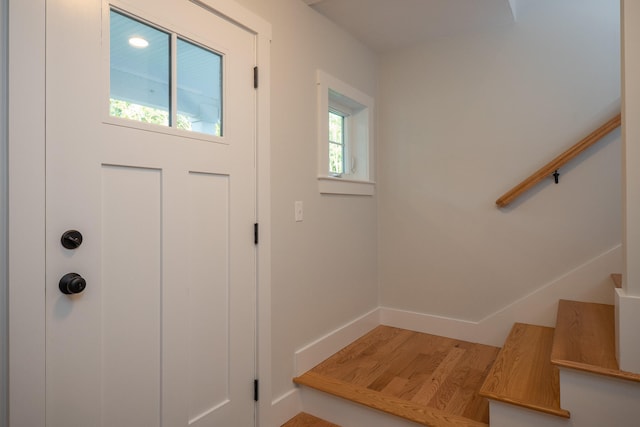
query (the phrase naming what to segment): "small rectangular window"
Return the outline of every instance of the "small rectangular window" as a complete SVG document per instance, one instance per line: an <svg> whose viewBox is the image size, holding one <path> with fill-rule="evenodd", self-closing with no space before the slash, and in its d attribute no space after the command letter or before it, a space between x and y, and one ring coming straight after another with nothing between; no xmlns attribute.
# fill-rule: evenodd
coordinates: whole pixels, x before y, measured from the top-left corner
<svg viewBox="0 0 640 427"><path fill-rule="evenodd" d="M317 77L318 93L318 180L320 193L328 194L373 195L375 187L373 176L374 156L373 131L374 103L371 97L318 69Z"/></svg>
<svg viewBox="0 0 640 427"><path fill-rule="evenodd" d="M345 154L345 116L333 111L329 110L329 174L335 176L339 176L343 174L345 170L344 164Z"/></svg>
<svg viewBox="0 0 640 427"><path fill-rule="evenodd" d="M113 10L110 11L110 115L142 122L166 126L170 126L170 51L171 35Z"/></svg>
<svg viewBox="0 0 640 427"><path fill-rule="evenodd" d="M222 137L222 57L215 53L204 48L179 38L177 42L177 106L178 110L177 127L183 129L190 130Z"/></svg>
<svg viewBox="0 0 640 427"><path fill-rule="evenodd" d="M223 56L193 41L187 40L176 33L157 28L113 8L110 12L110 40L109 65L110 73L109 116L200 133L219 137L223 135L222 73L223 65Z"/></svg>

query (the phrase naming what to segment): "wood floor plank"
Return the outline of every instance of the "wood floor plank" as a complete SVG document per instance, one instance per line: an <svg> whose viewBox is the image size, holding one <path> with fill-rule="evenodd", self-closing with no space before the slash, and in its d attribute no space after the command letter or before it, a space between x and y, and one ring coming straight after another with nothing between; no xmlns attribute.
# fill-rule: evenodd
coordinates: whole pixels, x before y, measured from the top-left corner
<svg viewBox="0 0 640 427"><path fill-rule="evenodd" d="M455 367L466 351L459 348L454 348L445 358L432 374L425 380L423 380L420 388L417 392L410 400L418 404L427 405L436 394L449 375L453 373Z"/></svg>
<svg viewBox="0 0 640 427"><path fill-rule="evenodd" d="M554 328L516 323L513 327L501 351L493 365L480 391L481 395L494 400L505 402L563 417L569 418L569 412L560 408L560 398L559 375L557 368L551 364L550 357L554 336Z"/></svg>
<svg viewBox="0 0 640 427"><path fill-rule="evenodd" d="M494 362L497 355L493 352L486 351L481 355L487 359L479 359L477 365L473 371L470 374L464 386L465 389L469 389L473 391L473 395L470 398L462 415L474 419L482 420L489 419L489 408L486 402L486 398L479 393L478 384L483 384Z"/></svg>
<svg viewBox="0 0 640 427"><path fill-rule="evenodd" d="M303 412L299 414L280 427L341 427L337 425Z"/></svg>
<svg viewBox="0 0 640 427"><path fill-rule="evenodd" d="M558 366L570 368L632 381L640 382L640 373L633 373L620 370L615 355L615 321L614 306L605 304L588 303L564 300L560 300L557 318L556 329L551 356L552 363Z"/></svg>
<svg viewBox="0 0 640 427"><path fill-rule="evenodd" d="M487 346L475 346L466 353L467 359L463 362L470 368L465 373L464 381L459 388L459 393L468 398L466 401L466 407L462 415L476 419L487 419L488 415L488 409L485 398L479 395L478 388L484 381L497 356L499 349Z"/></svg>
<svg viewBox="0 0 640 427"><path fill-rule="evenodd" d="M435 352L429 355L425 355L425 339L421 340L419 336L414 335L411 339L406 342L401 351L397 351L389 360L389 365L387 370L367 387L373 390L382 390L390 380L396 377L406 378L407 382L406 389L410 389L414 387L418 376L429 374L435 370L440 362L446 357L446 352ZM428 341L435 346L437 343L432 340Z"/></svg>
<svg viewBox="0 0 640 427"><path fill-rule="evenodd" d="M469 385L465 385L465 390L468 390L467 394L468 398L465 408L461 415L468 418L479 420L489 420L489 406L487 405L487 401L485 397L480 395L478 391L477 384L481 384L486 377L488 370L481 372L477 372L477 376L472 379L470 378L473 382Z"/></svg>
<svg viewBox="0 0 640 427"><path fill-rule="evenodd" d="M393 328L379 328L379 326L361 338L357 340L317 366L314 371L324 374L344 378L350 376L354 378L358 376L357 372L363 364L370 365L374 363L378 360L372 358L372 354L379 352L381 356L386 357L394 353L396 349L403 346L407 340L411 338L411 332L405 330Z"/></svg>
<svg viewBox="0 0 640 427"><path fill-rule="evenodd" d="M408 381L407 379L399 377L394 377L385 387L384 389L380 390L382 393L392 395L397 395L405 388ZM371 388L369 387L370 390L376 391Z"/></svg>
<svg viewBox="0 0 640 427"><path fill-rule="evenodd" d="M367 401L382 402L402 402L401 408L423 408L445 414L485 425L488 421L488 400L478 395L478 391L499 350L495 347L477 344L385 326L380 326L294 381L306 381L311 373L318 383L320 377L330 384L330 390L337 384L345 384L355 393L351 398L356 399L367 395ZM392 413L392 409L382 409Z"/></svg>

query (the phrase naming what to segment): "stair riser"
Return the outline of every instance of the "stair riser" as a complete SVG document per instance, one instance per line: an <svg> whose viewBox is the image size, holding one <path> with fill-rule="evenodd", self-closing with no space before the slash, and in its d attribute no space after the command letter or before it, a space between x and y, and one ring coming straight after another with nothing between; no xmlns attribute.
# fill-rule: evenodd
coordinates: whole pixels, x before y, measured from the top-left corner
<svg viewBox="0 0 640 427"><path fill-rule="evenodd" d="M300 391L302 399L304 412L311 414L344 427L417 427L421 425L354 403L304 386Z"/></svg>
<svg viewBox="0 0 640 427"><path fill-rule="evenodd" d="M640 373L640 342L637 325L640 323L640 298L633 296L628 296L623 289L616 289L616 296L615 300L616 312L616 328L617 358L621 369L626 371Z"/></svg>
<svg viewBox="0 0 640 427"><path fill-rule="evenodd" d="M577 425L572 423L569 419L559 417L513 405L503 403L494 401L490 401L490 427L512 427L516 426L521 427L571 427Z"/></svg>
<svg viewBox="0 0 640 427"><path fill-rule="evenodd" d="M561 398L562 406L571 413L572 426L589 427L615 426L620 427L636 427L640 418L640 383L613 378L564 368L560 368Z"/></svg>

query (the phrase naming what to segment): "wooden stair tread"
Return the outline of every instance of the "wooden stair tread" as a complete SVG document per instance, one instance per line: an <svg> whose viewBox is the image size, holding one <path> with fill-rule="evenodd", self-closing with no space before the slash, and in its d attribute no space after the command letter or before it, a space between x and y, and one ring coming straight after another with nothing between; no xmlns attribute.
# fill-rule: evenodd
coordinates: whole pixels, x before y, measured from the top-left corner
<svg viewBox="0 0 640 427"><path fill-rule="evenodd" d="M605 304L588 303L564 300L560 300L558 310L554 340L551 355L551 362L560 367L565 367L632 381L640 382L640 374L622 371L620 370L616 359L615 342L615 321L614 306Z"/></svg>
<svg viewBox="0 0 640 427"><path fill-rule="evenodd" d="M499 348L384 325L380 325L321 363L305 374L295 379L296 383L307 386L420 423L434 426L489 425L489 405L487 399L477 394L498 353Z"/></svg>
<svg viewBox="0 0 640 427"><path fill-rule="evenodd" d="M610 275L613 281L616 288L622 288L622 274L615 273Z"/></svg>
<svg viewBox="0 0 640 427"><path fill-rule="evenodd" d="M450 414L389 395L378 392L365 387L356 385L310 371L294 379L295 384L307 386L363 405L425 425L435 427L462 426L471 427L488 427L488 424L479 422L463 417Z"/></svg>
<svg viewBox="0 0 640 427"><path fill-rule="evenodd" d="M340 426L321 419L312 415L302 412L281 426L282 427L340 427Z"/></svg>
<svg viewBox="0 0 640 427"><path fill-rule="evenodd" d="M569 418L569 412L560 407L560 389L558 368L550 363L551 348L553 343L554 329L547 327L519 323L515 323L488 375L480 391L480 395L494 400L508 403L562 417Z"/></svg>

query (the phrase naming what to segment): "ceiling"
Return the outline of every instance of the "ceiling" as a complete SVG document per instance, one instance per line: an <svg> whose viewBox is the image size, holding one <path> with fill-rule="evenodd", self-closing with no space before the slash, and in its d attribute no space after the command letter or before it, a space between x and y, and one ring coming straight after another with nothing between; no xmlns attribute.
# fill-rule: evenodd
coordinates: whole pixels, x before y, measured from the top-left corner
<svg viewBox="0 0 640 427"><path fill-rule="evenodd" d="M382 53L416 44L431 39L497 26L508 25L514 21L517 0L302 0L315 10L324 15L375 51Z"/></svg>

